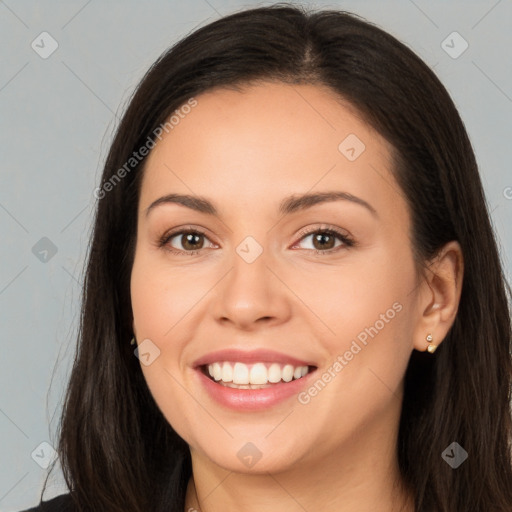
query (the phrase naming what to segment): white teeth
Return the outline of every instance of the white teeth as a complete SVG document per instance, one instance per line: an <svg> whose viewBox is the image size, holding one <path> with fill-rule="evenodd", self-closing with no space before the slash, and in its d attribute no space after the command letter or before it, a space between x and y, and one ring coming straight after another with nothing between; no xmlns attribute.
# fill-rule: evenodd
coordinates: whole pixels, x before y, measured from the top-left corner
<svg viewBox="0 0 512 512"><path fill-rule="evenodd" d="M263 386L278 383L282 381L287 382L304 377L308 374L309 370L308 366L299 366L295 367L289 364L283 365L276 363L268 364L261 362L249 365L239 362L234 363L228 362L216 362L207 366L208 374L216 381L221 381L221 383L230 383L230 387L239 387L243 389L249 389L253 386Z"/></svg>
<svg viewBox="0 0 512 512"><path fill-rule="evenodd" d="M268 371L268 381L271 383L276 383L280 381L281 379L281 368L279 364L273 363L270 367Z"/></svg>
<svg viewBox="0 0 512 512"><path fill-rule="evenodd" d="M267 369L263 363L258 363L253 365L250 371L249 380L250 384L265 384L268 382L267 375Z"/></svg>
<svg viewBox="0 0 512 512"><path fill-rule="evenodd" d="M233 369L232 365L225 361L222 367L222 381L227 382L232 382L233 378Z"/></svg>
<svg viewBox="0 0 512 512"><path fill-rule="evenodd" d="M249 370L246 364L237 362L234 366L233 371L233 384L249 384Z"/></svg>
<svg viewBox="0 0 512 512"><path fill-rule="evenodd" d="M282 372L282 379L286 382L290 382L293 378L294 371L294 367L291 365L285 365Z"/></svg>
<svg viewBox="0 0 512 512"><path fill-rule="evenodd" d="M214 363L213 366L213 378L217 381L221 380L222 376L222 371L221 367L219 363Z"/></svg>

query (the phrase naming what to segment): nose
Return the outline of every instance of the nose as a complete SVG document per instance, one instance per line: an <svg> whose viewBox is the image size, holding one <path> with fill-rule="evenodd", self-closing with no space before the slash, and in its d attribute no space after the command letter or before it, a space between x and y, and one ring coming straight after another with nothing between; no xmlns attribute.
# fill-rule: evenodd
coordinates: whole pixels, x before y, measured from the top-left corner
<svg viewBox="0 0 512 512"><path fill-rule="evenodd" d="M213 307L215 317L218 322L226 324L230 323L238 329L246 331L257 329L261 326L277 325L288 320L291 311L290 294L289 290L278 276L279 272L265 250L255 260L250 263L238 254L234 254L232 266L220 283L216 290L215 303Z"/></svg>

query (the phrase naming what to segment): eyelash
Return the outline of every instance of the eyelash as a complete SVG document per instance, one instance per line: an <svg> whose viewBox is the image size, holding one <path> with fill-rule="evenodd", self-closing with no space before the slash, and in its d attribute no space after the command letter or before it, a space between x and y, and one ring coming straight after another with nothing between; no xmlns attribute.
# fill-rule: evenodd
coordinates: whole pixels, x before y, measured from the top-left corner
<svg viewBox="0 0 512 512"><path fill-rule="evenodd" d="M355 241L350 237L333 227L328 227L326 228L315 228L310 230L306 230L300 233L300 238L294 245L301 241L308 236L312 234L323 233L339 238L344 244L328 250L314 250L315 254L318 255L332 254L337 252L342 249L356 246ZM189 228L187 229L182 229L174 232L166 233L159 239L158 246L176 255L188 255L190 256L197 255L202 249L187 251L178 250L167 245L170 240L178 235L191 234L201 235L208 238L205 232L198 228Z"/></svg>

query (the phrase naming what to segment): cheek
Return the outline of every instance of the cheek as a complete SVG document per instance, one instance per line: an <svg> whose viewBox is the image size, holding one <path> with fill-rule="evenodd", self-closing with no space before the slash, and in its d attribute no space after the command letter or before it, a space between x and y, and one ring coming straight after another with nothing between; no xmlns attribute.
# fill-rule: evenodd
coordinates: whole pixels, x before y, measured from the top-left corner
<svg viewBox="0 0 512 512"><path fill-rule="evenodd" d="M149 364L144 364L141 358L141 369L149 389L164 417L182 437L186 438L192 426L188 424L187 416L183 414L190 406L187 400L188 395L183 392L180 362L183 349L187 342L180 327L186 324L186 313L190 310L198 292L194 292L194 283L189 281L187 287L176 271L164 268L152 257L142 251L136 255L131 276L131 297L135 328L140 352L145 345L151 354ZM146 341L150 339L157 349Z"/></svg>
<svg viewBox="0 0 512 512"><path fill-rule="evenodd" d="M358 410L362 415L373 408L378 409L387 402L392 393L397 393L409 359L412 347L409 305L414 295L415 272L412 258L405 252L401 255L390 247L381 249L359 260L357 265L338 268L332 276L313 287L311 281L307 287L308 306L320 316L324 324L329 328L330 334L321 338L328 357L327 369L338 361L338 366L333 370L340 378L335 378L329 392L329 399L334 409L346 407L354 411Z"/></svg>
<svg viewBox="0 0 512 512"><path fill-rule="evenodd" d="M403 312L407 302L411 300L415 279L413 260L408 254L398 254L396 248L384 247L361 255L357 255L336 267L320 268L315 275L303 273L299 276L290 274L287 279L299 296L304 298L308 307L322 321L315 323L328 329L328 334L324 339L329 341L331 353L343 348L352 340L358 337L364 342L365 338L372 339L367 329L380 337L395 330L395 334L405 326L400 317L406 316Z"/></svg>
<svg viewBox="0 0 512 512"><path fill-rule="evenodd" d="M197 277L184 279L183 277L186 272L177 268L172 268L153 256L142 253L134 262L131 278L131 295L132 307L138 339L149 338L160 344L172 337L175 330L179 329L179 323L193 308L200 300L204 293L199 285Z"/></svg>

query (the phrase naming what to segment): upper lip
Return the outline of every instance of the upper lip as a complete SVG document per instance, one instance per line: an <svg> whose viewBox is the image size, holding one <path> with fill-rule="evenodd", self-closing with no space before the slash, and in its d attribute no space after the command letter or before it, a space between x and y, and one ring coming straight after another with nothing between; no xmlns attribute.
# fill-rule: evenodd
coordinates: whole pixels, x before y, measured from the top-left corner
<svg viewBox="0 0 512 512"><path fill-rule="evenodd" d="M198 367L218 362L228 361L233 362L240 362L248 364L259 362L272 362L284 364L289 364L295 366L315 366L311 361L307 361L296 358L283 353L265 349L247 350L243 350L232 348L211 352L194 361L193 366Z"/></svg>

